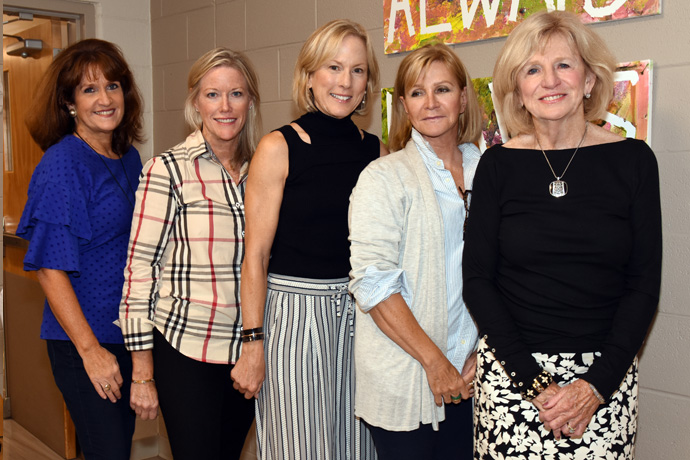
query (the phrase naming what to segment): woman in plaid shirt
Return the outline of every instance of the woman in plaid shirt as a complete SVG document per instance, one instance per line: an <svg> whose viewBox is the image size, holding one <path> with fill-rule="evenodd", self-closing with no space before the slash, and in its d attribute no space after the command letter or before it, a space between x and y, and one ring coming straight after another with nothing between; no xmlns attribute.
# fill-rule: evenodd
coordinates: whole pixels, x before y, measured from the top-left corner
<svg viewBox="0 0 690 460"><path fill-rule="evenodd" d="M244 194L248 162L257 144L260 128L258 81L250 63L243 54L219 47L206 53L191 68L188 80L189 93L185 104L185 118L196 129L186 140L151 160L145 165L138 191L130 239L120 315L120 321L127 348L132 352L133 364L132 406L143 419L155 417L159 398L175 460L239 458L247 432L252 422L254 405L233 388L230 373L240 353L241 322L239 296L240 266L244 253Z"/></svg>

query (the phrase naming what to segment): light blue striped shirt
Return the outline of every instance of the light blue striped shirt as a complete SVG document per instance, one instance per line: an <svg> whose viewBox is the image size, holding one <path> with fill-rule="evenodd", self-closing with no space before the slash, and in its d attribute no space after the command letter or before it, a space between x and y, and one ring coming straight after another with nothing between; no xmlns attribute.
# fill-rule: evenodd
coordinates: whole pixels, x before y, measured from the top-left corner
<svg viewBox="0 0 690 460"><path fill-rule="evenodd" d="M476 327L462 299L462 254L464 246L463 229L465 218L465 209L463 197L459 194L452 176L430 146L417 131L413 129L412 136L429 174L442 215L444 231L446 284L448 304L448 323L449 327L446 357L461 372L465 361L476 348L478 335ZM364 311L368 311L393 294L400 293L405 301L410 304L412 297L404 272L400 269L381 271L373 267L368 267L358 295L359 306ZM467 143L458 146L463 155L464 184L470 190L474 175L481 153L474 144Z"/></svg>

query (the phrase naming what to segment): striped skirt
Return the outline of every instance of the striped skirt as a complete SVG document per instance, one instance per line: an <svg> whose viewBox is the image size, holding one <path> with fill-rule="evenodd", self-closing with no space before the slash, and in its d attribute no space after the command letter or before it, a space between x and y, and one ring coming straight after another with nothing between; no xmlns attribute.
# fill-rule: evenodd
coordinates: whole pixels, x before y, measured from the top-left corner
<svg viewBox="0 0 690 460"><path fill-rule="evenodd" d="M478 350L475 383L475 413L474 418L475 440L475 460L514 459L567 460L630 460L634 458L634 446L638 408L637 395L637 358L632 364L616 393L595 412L582 438L578 439L564 436L557 442L552 433L546 430L539 418L539 413L533 403L524 400L499 363L485 340L481 338ZM533 353L535 359L542 368L550 372L560 387L570 383L586 372L600 353L564 353L552 355Z"/></svg>
<svg viewBox="0 0 690 460"><path fill-rule="evenodd" d="M361 421L354 416L353 404L354 398L353 332L354 328L354 305L348 291L348 279L316 280L269 274L264 324L265 338L266 377L257 401L256 422L259 458L263 460L303 459L342 460L376 459L375 450L369 432Z"/></svg>

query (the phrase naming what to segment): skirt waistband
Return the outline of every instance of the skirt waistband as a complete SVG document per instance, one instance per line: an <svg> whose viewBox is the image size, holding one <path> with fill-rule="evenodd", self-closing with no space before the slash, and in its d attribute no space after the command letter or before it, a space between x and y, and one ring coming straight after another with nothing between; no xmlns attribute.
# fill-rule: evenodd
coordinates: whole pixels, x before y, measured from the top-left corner
<svg viewBox="0 0 690 460"><path fill-rule="evenodd" d="M269 274L267 280L267 287L270 289L294 293L309 295L334 295L348 293L349 278L327 279L319 279L303 278L284 275Z"/></svg>

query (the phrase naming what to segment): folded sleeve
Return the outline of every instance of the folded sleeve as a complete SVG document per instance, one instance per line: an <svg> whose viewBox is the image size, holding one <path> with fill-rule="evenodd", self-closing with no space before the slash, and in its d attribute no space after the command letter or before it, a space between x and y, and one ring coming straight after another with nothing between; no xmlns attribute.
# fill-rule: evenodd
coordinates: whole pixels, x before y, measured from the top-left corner
<svg viewBox="0 0 690 460"><path fill-rule="evenodd" d="M359 307L365 312L367 312L394 294L400 293L408 305L411 305L412 298L404 270L400 269L381 270L374 266L370 266L365 269L364 275L359 286L357 297Z"/></svg>

